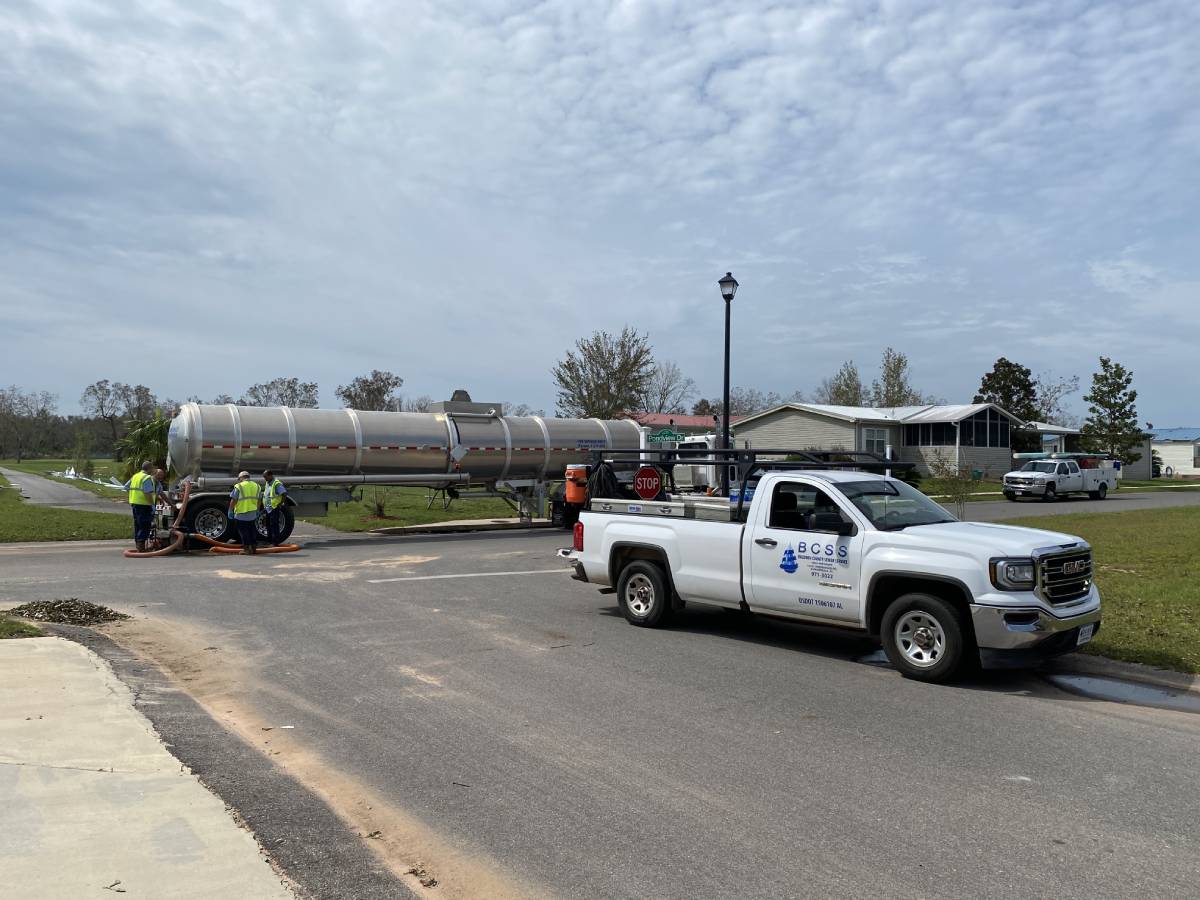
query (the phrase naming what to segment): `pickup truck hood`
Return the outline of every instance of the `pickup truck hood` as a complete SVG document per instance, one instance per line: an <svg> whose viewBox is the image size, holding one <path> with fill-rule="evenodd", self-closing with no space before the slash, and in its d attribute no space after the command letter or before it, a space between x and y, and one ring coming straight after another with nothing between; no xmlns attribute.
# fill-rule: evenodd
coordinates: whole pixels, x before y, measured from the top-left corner
<svg viewBox="0 0 1200 900"><path fill-rule="evenodd" d="M970 547L987 556L1027 556L1035 549L1051 546L1081 542L1081 538L1067 534L1038 529L991 523L965 522L953 522L932 525L914 526L901 531L909 541L919 544L928 544L932 549L950 547Z"/></svg>

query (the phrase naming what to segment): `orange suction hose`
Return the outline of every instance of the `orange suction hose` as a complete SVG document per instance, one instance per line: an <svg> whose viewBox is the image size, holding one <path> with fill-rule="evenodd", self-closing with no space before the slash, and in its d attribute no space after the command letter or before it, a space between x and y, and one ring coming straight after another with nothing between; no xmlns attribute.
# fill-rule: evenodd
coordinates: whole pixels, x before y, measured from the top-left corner
<svg viewBox="0 0 1200 900"><path fill-rule="evenodd" d="M301 549L300 545L290 544L264 546L256 549L256 554L273 553L294 552ZM209 553L228 554L240 554L242 551L242 545L238 544L224 545L216 544L209 547Z"/></svg>
<svg viewBox="0 0 1200 900"><path fill-rule="evenodd" d="M169 546L152 551L125 550L123 555L127 558L143 558L164 556L174 552L182 546L187 537L186 532L182 531L180 527L187 507L192 483L186 481L179 509L175 519L170 527L169 531L177 536Z"/></svg>

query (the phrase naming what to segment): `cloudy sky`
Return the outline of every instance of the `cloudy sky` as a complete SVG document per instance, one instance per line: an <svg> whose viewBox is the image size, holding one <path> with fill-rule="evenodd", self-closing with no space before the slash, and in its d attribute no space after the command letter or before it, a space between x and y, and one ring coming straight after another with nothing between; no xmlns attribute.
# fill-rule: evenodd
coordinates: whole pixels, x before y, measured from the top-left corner
<svg viewBox="0 0 1200 900"><path fill-rule="evenodd" d="M734 306L734 383L784 393L809 389L851 357L869 379L886 344L909 353L918 387L953 401L967 400L999 354L1041 371L1089 376L1102 352L1133 368L1141 416L1160 425L1200 425L1196 356L1200 341L1200 5L1193 1L897 2L503 2L499 0L222 2L8 0L0 6L0 382L56 391L69 411L83 386L98 378L143 382L168 396L232 394L281 374L320 382L323 405L338 405L332 389L374 366L404 375L406 393L445 397L452 389L554 409L549 369L578 335L630 324L648 332L660 357L676 360L709 397L720 392L723 311L715 280L731 269L742 284Z"/></svg>

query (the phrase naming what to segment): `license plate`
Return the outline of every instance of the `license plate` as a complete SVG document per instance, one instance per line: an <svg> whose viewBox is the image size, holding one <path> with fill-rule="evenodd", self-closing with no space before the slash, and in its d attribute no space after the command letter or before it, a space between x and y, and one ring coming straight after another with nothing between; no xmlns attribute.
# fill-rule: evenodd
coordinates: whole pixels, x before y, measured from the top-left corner
<svg viewBox="0 0 1200 900"><path fill-rule="evenodd" d="M1092 639L1095 629L1095 624L1088 624L1080 627L1077 637L1077 646L1080 646L1088 642Z"/></svg>

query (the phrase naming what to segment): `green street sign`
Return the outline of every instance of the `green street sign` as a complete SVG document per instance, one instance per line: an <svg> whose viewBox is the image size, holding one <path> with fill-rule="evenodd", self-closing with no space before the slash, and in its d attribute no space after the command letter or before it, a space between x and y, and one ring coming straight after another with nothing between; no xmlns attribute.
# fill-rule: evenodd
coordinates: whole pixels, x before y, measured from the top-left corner
<svg viewBox="0 0 1200 900"><path fill-rule="evenodd" d="M686 440L686 435L672 431L668 428L663 428L656 432L651 433L647 435L647 441L651 443L680 442Z"/></svg>

